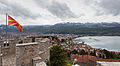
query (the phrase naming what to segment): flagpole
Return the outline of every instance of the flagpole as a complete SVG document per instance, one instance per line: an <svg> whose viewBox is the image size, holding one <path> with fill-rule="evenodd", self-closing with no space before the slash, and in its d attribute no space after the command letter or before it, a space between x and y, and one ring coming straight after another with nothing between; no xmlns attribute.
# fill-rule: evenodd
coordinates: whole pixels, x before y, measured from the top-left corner
<svg viewBox="0 0 120 66"><path fill-rule="evenodd" d="M7 33L7 12L6 15L6 44L7 42L7 38L8 40Z"/></svg>
<svg viewBox="0 0 120 66"><path fill-rule="evenodd" d="M7 18L8 20L7 16L8 16L6 12L6 34L5 38L6 38L5 42L7 45L7 38L8 40L7 31L7 20L8 22ZM1 66L2 66L2 58L3 54L2 49L2 44L1 47Z"/></svg>

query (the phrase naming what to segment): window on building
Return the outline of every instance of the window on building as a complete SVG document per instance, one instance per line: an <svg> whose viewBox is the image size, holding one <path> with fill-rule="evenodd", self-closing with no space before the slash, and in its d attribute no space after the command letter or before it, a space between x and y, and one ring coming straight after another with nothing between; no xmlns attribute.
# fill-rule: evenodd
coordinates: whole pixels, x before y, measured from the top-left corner
<svg viewBox="0 0 120 66"><path fill-rule="evenodd" d="M22 44L23 42L23 40L21 40L17 43Z"/></svg>
<svg viewBox="0 0 120 66"><path fill-rule="evenodd" d="M9 43L4 43L4 47L9 46Z"/></svg>
<svg viewBox="0 0 120 66"><path fill-rule="evenodd" d="M4 43L4 46L6 46L6 43Z"/></svg>
<svg viewBox="0 0 120 66"><path fill-rule="evenodd" d="M9 46L9 43L7 43L7 46Z"/></svg>

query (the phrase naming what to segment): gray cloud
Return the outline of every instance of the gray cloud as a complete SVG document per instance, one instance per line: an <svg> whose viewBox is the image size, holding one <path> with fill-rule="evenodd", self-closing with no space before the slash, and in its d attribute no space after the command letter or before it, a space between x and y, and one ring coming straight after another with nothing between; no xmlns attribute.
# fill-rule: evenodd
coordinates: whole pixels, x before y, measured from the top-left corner
<svg viewBox="0 0 120 66"><path fill-rule="evenodd" d="M120 14L120 0L102 0L102 1L98 3L101 8L102 6L103 10L101 11L105 11L101 14L113 14L111 15L116 16Z"/></svg>
<svg viewBox="0 0 120 66"><path fill-rule="evenodd" d="M77 18L77 16L71 11L67 5L68 4L63 3L59 3L59 2L53 0L51 1L40 0L36 0L36 3L41 7L48 10L50 12L54 15L62 19L73 18Z"/></svg>
<svg viewBox="0 0 120 66"><path fill-rule="evenodd" d="M0 10L0 14L4 14L7 13L11 15L23 17L21 18L30 18L34 19L39 16L32 13L28 10L19 4L18 6L18 3L14 3L10 2L7 0L3 0L1 1L0 2L0 7L1 5Z"/></svg>

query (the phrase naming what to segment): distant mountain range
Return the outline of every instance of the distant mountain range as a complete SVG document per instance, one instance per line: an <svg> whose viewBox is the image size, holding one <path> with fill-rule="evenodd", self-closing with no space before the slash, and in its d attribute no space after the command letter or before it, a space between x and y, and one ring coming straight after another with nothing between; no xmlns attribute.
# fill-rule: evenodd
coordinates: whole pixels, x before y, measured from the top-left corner
<svg viewBox="0 0 120 66"><path fill-rule="evenodd" d="M39 33L54 34L52 33L57 34L118 34L119 33L120 35L120 23L115 22L109 23L104 23L106 22L100 23L72 23L66 22L68 23L60 23L53 25L38 25L40 26L36 25L38 26L35 25L23 26L24 28L24 32L27 33ZM19 32L17 28L16 30L17 27L8 27L8 31L11 32ZM5 25L0 25L0 33L5 31Z"/></svg>

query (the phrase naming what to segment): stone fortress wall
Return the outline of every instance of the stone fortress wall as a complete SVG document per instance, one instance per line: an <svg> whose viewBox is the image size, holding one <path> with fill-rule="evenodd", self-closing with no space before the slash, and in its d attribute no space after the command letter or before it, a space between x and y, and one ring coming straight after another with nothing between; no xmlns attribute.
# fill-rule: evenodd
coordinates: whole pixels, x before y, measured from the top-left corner
<svg viewBox="0 0 120 66"><path fill-rule="evenodd" d="M22 40L22 43L19 44L18 40L9 40L8 42L2 41L0 41L0 66L1 66L2 63L2 66L36 66L37 63L37 65L40 64L40 62L47 62L49 60L50 56L50 50L49 45L50 47L49 39L45 38L36 38L34 43L33 41L32 43L32 39L30 38L27 38L25 39Z"/></svg>

